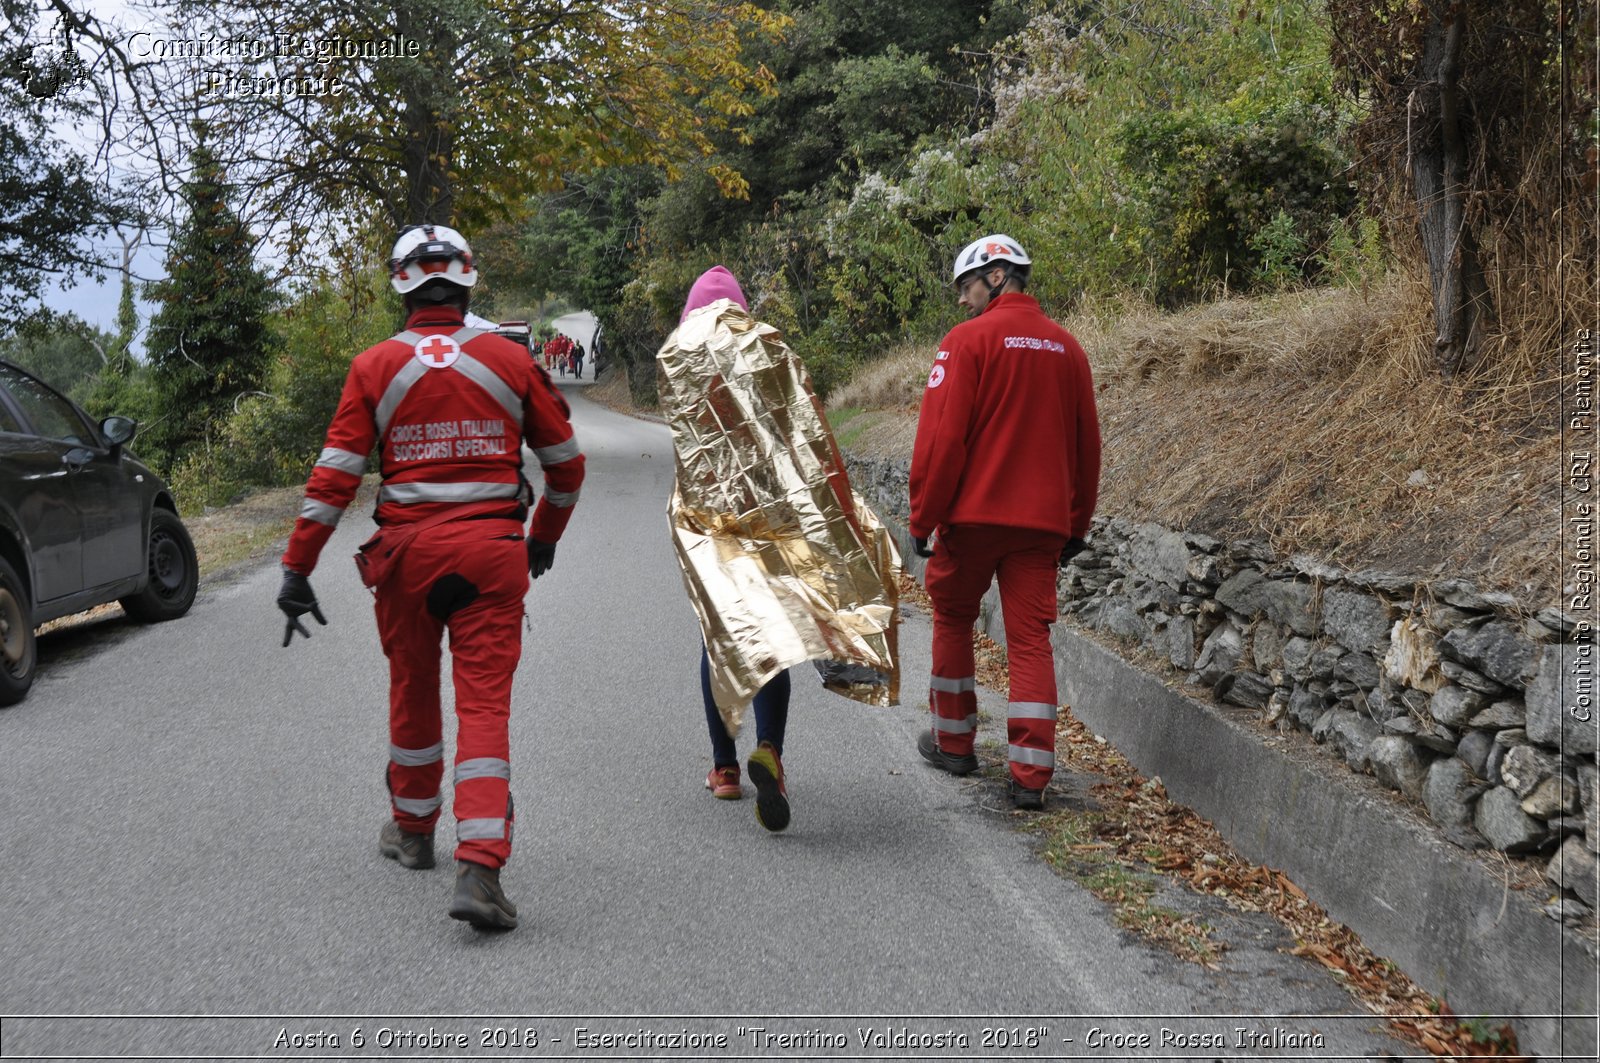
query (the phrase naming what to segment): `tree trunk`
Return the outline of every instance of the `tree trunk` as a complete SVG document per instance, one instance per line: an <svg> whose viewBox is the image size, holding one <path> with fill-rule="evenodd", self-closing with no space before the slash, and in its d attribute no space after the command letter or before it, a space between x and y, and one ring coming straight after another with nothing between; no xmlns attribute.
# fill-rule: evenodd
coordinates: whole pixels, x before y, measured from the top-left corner
<svg viewBox="0 0 1600 1063"><path fill-rule="evenodd" d="M1469 366L1481 345L1484 325L1492 312L1473 233L1467 224L1465 179L1467 146L1460 109L1458 78L1467 20L1466 5L1458 0L1429 0L1430 23L1424 37L1420 71L1422 81L1414 92L1408 149L1419 212L1421 241L1429 264L1436 331L1435 354L1441 371L1448 377Z"/></svg>
<svg viewBox="0 0 1600 1063"><path fill-rule="evenodd" d="M396 219L397 227L424 222L447 224L452 220L454 191L448 167L453 154L453 134L440 117L420 101L409 100L403 126L406 134L402 163L406 178L405 219Z"/></svg>
<svg viewBox="0 0 1600 1063"><path fill-rule="evenodd" d="M397 117L404 134L401 163L406 180L406 194L403 206L404 217L392 219L398 228L417 223L451 224L453 217L455 193L450 171L455 161L455 110L453 66L457 42L454 33L439 15L414 13L410 4L396 4L398 35L422 43L423 55L403 93L405 111Z"/></svg>

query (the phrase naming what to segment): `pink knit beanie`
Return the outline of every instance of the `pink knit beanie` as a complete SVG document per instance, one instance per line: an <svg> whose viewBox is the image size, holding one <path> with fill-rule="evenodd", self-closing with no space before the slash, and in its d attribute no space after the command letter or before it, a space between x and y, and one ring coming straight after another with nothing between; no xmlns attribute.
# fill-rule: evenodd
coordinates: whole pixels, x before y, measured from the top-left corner
<svg viewBox="0 0 1600 1063"><path fill-rule="evenodd" d="M695 281L689 293L680 321L686 318L689 313L724 298L729 299L748 311L748 303L734 275L722 265L717 265L706 271Z"/></svg>

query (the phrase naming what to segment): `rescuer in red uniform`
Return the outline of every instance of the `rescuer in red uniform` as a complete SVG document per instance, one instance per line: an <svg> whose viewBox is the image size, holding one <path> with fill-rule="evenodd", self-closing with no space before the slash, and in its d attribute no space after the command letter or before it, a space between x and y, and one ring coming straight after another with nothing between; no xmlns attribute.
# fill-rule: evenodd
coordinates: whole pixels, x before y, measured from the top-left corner
<svg viewBox="0 0 1600 1063"><path fill-rule="evenodd" d="M957 256L953 271L959 302L973 317L950 331L940 345L924 392L910 473L910 528L915 551L927 561L926 584L934 614L930 694L932 729L918 736L919 753L937 767L961 776L979 767L973 749L977 719L972 631L983 595L998 574L1010 675L1008 718L1009 793L1015 808L1040 809L1054 766L1057 689L1048 626L1057 619L1056 569L1083 548L1098 494L1100 439L1089 364L1075 337L1043 313L1036 299L1024 293L1032 262L1017 242L998 233L973 242Z"/></svg>
<svg viewBox="0 0 1600 1063"><path fill-rule="evenodd" d="M477 274L470 247L458 231L424 224L401 233L390 261L391 284L405 297L407 329L355 357L282 562L285 573L277 604L288 617L283 645L297 632L310 636L299 617L306 613L326 624L307 579L344 510L353 500L373 446L379 446L382 481L375 518L380 528L357 557L364 582L373 587L380 642L390 665L390 757L386 775L393 814L380 833L380 853L413 870L434 867L432 835L442 805L443 751L439 688L442 633L449 629L457 716L453 809L457 822L456 879L448 914L480 928L512 929L517 925L517 910L502 889L498 873L510 854L512 831L508 726L512 678L520 655L523 601L530 582L549 570L584 477L584 460L569 423L568 405L524 348L503 337L464 327L463 318ZM521 449L525 440L543 469L544 488L524 537L531 488L524 477Z"/></svg>

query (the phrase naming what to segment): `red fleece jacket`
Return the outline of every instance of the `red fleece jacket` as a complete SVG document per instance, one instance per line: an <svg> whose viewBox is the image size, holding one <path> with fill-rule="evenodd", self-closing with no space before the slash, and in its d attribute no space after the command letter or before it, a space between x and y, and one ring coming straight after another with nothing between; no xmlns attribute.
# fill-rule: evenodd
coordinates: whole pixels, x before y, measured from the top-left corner
<svg viewBox="0 0 1600 1063"><path fill-rule="evenodd" d="M1033 296L1007 292L993 299L981 314L953 328L941 344L924 394L910 473L911 535L925 539L943 524L989 524L1052 531L1071 537L1085 537L1097 501L1101 443L1091 374L1085 353L1071 334L1044 314Z"/></svg>

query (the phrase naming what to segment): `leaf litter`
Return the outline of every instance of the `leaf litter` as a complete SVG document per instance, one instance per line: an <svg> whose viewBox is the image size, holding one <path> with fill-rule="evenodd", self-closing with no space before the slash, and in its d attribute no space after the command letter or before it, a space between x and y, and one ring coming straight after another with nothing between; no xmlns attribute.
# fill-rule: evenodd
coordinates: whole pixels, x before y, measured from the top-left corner
<svg viewBox="0 0 1600 1063"><path fill-rule="evenodd" d="M1147 876L1158 875L1196 892L1217 898L1238 911L1269 914L1291 933L1296 943L1289 953L1321 964L1367 1010L1386 1018L1393 1035L1440 1058L1493 1058L1524 1062L1513 1027L1458 1017L1446 1002L1423 989L1392 962L1371 951L1349 927L1335 921L1282 871L1251 862L1239 855L1214 826L1191 809L1171 801L1159 777L1146 778L1113 746L1061 705L1057 725L1057 790L1063 775L1089 779L1085 806L1037 815L1014 813L1030 820L1030 829L1044 836L1044 859L1113 906L1117 924L1181 959L1217 971L1226 943L1214 939L1203 920L1150 903L1156 888ZM1006 690L1009 682L1004 648L975 630L974 643L977 680L989 689ZM911 577L901 574L901 599L931 612L925 591ZM985 770L1005 770L1001 751L985 755Z"/></svg>

